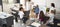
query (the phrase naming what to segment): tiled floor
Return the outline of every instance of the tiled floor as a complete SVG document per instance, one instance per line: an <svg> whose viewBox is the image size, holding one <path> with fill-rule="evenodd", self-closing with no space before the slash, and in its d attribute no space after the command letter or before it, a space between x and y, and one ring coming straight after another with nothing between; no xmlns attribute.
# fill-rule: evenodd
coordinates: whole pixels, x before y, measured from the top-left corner
<svg viewBox="0 0 60 27"><path fill-rule="evenodd" d="M19 19L17 24L14 19L14 26L12 27L28 27L26 25L22 25L22 23ZM40 26L42 27L46 27L48 26L42 25Z"/></svg>
<svg viewBox="0 0 60 27"><path fill-rule="evenodd" d="M17 21L16 23L14 19L14 25L13 27L25 27L25 25L22 25L22 21L21 23L19 19L18 22Z"/></svg>

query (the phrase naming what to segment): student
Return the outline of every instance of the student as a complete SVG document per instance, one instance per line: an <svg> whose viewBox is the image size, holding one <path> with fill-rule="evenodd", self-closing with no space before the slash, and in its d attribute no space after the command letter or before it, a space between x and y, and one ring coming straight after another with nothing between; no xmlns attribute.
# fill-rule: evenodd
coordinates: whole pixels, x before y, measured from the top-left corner
<svg viewBox="0 0 60 27"><path fill-rule="evenodd" d="M44 19L44 24L46 24L50 17L49 18L49 14L50 8L48 8L47 7L46 12Z"/></svg>
<svg viewBox="0 0 60 27"><path fill-rule="evenodd" d="M19 10L18 16L19 14L20 18L21 19L22 19L24 15L24 11L23 13L24 9L21 7Z"/></svg>
<svg viewBox="0 0 60 27"><path fill-rule="evenodd" d="M39 11L39 6L37 5L34 10L36 14L36 19L38 17Z"/></svg>
<svg viewBox="0 0 60 27"><path fill-rule="evenodd" d="M51 10L51 14L50 12L48 16L50 17L46 24L53 23L54 16L54 12L55 11Z"/></svg>
<svg viewBox="0 0 60 27"><path fill-rule="evenodd" d="M25 22L29 19L29 15L28 17L24 12L24 9L21 7L20 7L18 15L20 16L20 18L23 22L22 26L23 25L27 23Z"/></svg>
<svg viewBox="0 0 60 27"><path fill-rule="evenodd" d="M51 3L51 11L53 8L54 13L53 11L54 15L54 27L57 27L56 18L55 16L56 14L55 4L53 3Z"/></svg>
<svg viewBox="0 0 60 27"><path fill-rule="evenodd" d="M50 13L52 9L53 10L55 15L56 13L55 5L56 4L52 3L51 4Z"/></svg>
<svg viewBox="0 0 60 27"><path fill-rule="evenodd" d="M33 8L30 12L29 17L30 15L30 20L34 21L36 17L36 15Z"/></svg>
<svg viewBox="0 0 60 27"><path fill-rule="evenodd" d="M41 22L41 24L43 24L44 18L45 16L42 10L41 12L40 10L39 19Z"/></svg>

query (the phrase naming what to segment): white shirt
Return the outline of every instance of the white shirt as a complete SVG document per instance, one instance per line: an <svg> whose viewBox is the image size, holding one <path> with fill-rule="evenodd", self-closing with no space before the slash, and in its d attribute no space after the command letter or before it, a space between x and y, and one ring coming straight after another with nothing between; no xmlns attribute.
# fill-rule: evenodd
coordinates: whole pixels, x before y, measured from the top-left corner
<svg viewBox="0 0 60 27"><path fill-rule="evenodd" d="M50 23L53 22L54 16L54 14L50 13L48 16L50 17L48 22Z"/></svg>
<svg viewBox="0 0 60 27"><path fill-rule="evenodd" d="M22 19L24 15L23 11L19 11L18 15L19 15L21 19Z"/></svg>
<svg viewBox="0 0 60 27"><path fill-rule="evenodd" d="M50 11L55 9L56 8L52 7L51 7L49 12L52 12Z"/></svg>

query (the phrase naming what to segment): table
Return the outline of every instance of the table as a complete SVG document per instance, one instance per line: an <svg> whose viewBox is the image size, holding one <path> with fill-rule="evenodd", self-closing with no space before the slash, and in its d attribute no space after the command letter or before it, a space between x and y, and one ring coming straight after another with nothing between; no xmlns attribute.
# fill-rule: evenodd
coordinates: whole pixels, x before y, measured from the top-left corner
<svg viewBox="0 0 60 27"><path fill-rule="evenodd" d="M13 25L13 19L14 19L13 15L5 13L6 12L0 12L0 26L2 27L6 26L4 27L9 27Z"/></svg>

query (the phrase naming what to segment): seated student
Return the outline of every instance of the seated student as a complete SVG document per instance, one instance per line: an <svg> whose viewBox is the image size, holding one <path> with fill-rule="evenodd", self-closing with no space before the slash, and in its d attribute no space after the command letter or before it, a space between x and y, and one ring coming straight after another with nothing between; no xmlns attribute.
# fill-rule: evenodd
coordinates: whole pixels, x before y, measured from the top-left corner
<svg viewBox="0 0 60 27"><path fill-rule="evenodd" d="M28 16L24 16L25 14L24 13L24 9L21 7L19 10L18 16L19 14L20 17L20 21L21 19L23 21L23 25L22 23L23 26L26 22L28 18Z"/></svg>
<svg viewBox="0 0 60 27"><path fill-rule="evenodd" d="M29 16L26 15L27 11L25 14L25 12L23 8L24 7L20 7L18 15L20 16L20 20L24 21L23 22L23 26L25 24L28 19Z"/></svg>
<svg viewBox="0 0 60 27"><path fill-rule="evenodd" d="M34 13L34 9L33 8L30 12L29 17L30 15L30 20L35 20L36 16L35 11Z"/></svg>
<svg viewBox="0 0 60 27"><path fill-rule="evenodd" d="M41 23L42 24L43 24L45 15L44 15L43 11L40 11L39 18L39 19Z"/></svg>
<svg viewBox="0 0 60 27"><path fill-rule="evenodd" d="M50 17L46 24L51 23L53 23L54 15L54 11L52 9L48 16Z"/></svg>
<svg viewBox="0 0 60 27"><path fill-rule="evenodd" d="M21 7L19 10L18 16L19 14L20 18L21 19L22 19L24 15L24 11L23 13L24 9Z"/></svg>
<svg viewBox="0 0 60 27"><path fill-rule="evenodd" d="M41 24L45 24L49 18L49 17L44 15L43 11L40 11L39 18L39 19L41 23Z"/></svg>
<svg viewBox="0 0 60 27"><path fill-rule="evenodd" d="M49 14L50 8L48 8L47 7L45 16L44 20L44 24L48 21L50 17L48 16Z"/></svg>

